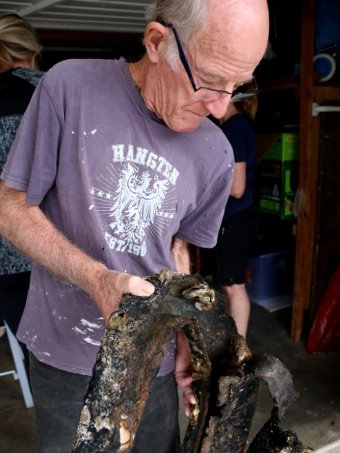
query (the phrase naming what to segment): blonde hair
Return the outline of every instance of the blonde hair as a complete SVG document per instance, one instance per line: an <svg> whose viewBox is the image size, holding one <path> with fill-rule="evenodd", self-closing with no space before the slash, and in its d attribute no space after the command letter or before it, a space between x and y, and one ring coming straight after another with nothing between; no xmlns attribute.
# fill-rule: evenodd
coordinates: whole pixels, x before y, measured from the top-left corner
<svg viewBox="0 0 340 453"><path fill-rule="evenodd" d="M33 58L35 69L37 69L37 57L40 55L42 48L38 40L37 34L33 28L26 20L15 14L0 16L0 72L7 70L11 68L19 63Z"/></svg>

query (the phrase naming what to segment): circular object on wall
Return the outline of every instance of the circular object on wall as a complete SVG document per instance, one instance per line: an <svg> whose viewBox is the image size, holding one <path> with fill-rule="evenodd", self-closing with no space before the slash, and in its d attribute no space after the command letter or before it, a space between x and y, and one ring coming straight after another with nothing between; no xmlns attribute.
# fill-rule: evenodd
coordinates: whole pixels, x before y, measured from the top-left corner
<svg viewBox="0 0 340 453"><path fill-rule="evenodd" d="M335 60L331 55L324 53L320 53L316 55L315 55L313 59L313 68L314 72L316 72L320 74L321 78L320 77L320 82L324 82L330 80L333 76L336 70L336 64Z"/></svg>

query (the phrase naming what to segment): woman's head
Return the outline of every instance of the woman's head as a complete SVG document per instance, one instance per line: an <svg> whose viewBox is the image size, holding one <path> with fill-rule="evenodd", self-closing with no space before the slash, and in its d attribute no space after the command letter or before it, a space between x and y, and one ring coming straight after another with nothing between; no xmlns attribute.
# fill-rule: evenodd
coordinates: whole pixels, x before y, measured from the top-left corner
<svg viewBox="0 0 340 453"><path fill-rule="evenodd" d="M246 95L243 97L241 97L237 100L230 102L224 116L220 120L220 124L222 124L230 118L236 114L241 113L246 116L249 120L254 121L257 113L258 107L258 98L254 90L253 84L249 83L242 86L242 92Z"/></svg>
<svg viewBox="0 0 340 453"><path fill-rule="evenodd" d="M37 61L42 49L42 47L39 42L35 31L31 25L26 20L15 14L0 16L0 72L7 70L14 67L24 66L36 69L37 67Z"/></svg>
<svg viewBox="0 0 340 453"><path fill-rule="evenodd" d="M238 111L242 113L246 116L251 120L255 120L256 112L257 114L258 104L258 99L256 95L248 97L247 97L242 100L238 102L235 102L235 106Z"/></svg>

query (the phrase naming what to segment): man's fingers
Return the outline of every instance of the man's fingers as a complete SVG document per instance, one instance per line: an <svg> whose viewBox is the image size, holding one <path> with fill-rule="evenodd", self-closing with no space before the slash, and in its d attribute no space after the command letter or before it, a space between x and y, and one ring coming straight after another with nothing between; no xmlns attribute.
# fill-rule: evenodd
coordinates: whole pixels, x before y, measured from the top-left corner
<svg viewBox="0 0 340 453"><path fill-rule="evenodd" d="M192 384L193 380L192 376L191 375L187 376L180 375L177 373L175 373L175 377L178 384L183 388L188 387Z"/></svg>
<svg viewBox="0 0 340 453"><path fill-rule="evenodd" d="M191 393L188 397L191 405L195 405L197 402L195 397L193 393Z"/></svg>
<svg viewBox="0 0 340 453"><path fill-rule="evenodd" d="M183 398L187 400L189 403L193 405L196 404L196 399L193 392L191 388L189 389L185 389L187 390L183 391Z"/></svg>
<svg viewBox="0 0 340 453"><path fill-rule="evenodd" d="M184 411L186 416L190 416L190 415L192 411L192 407L197 404L196 399L192 391L188 391L188 393L183 392L183 399Z"/></svg>

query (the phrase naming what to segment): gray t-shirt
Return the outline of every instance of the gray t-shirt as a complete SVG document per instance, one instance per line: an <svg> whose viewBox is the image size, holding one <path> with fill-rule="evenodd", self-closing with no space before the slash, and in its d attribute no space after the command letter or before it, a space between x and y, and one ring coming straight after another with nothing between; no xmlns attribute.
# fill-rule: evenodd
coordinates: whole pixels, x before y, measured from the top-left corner
<svg viewBox="0 0 340 453"><path fill-rule="evenodd" d="M170 249L173 235L201 247L214 246L232 180L234 163L232 149L221 130L207 119L193 132L180 133L172 131L146 107L131 77L125 60L70 60L59 63L45 74L34 95L24 118L2 175L9 187L26 191L28 204L39 205L53 223L74 243L95 259L105 262L109 268L144 276L158 272L163 268L175 269ZM41 361L67 371L90 375L104 329L103 319L96 305L86 293L74 286L59 280L34 262L28 299L18 336ZM173 356L171 364L163 365L163 374L173 368Z"/></svg>

